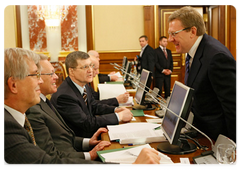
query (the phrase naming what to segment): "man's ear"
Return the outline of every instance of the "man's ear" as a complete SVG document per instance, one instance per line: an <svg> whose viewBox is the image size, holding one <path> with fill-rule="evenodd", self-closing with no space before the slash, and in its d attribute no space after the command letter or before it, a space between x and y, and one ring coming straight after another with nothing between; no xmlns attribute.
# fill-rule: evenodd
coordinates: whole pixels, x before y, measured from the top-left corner
<svg viewBox="0 0 240 170"><path fill-rule="evenodd" d="M17 84L18 84L16 80L12 77L10 77L7 82L8 83L8 87L11 92L13 93L17 93Z"/></svg>
<svg viewBox="0 0 240 170"><path fill-rule="evenodd" d="M193 26L190 31L191 31L192 35L192 37L198 36L197 35L197 28L194 26Z"/></svg>

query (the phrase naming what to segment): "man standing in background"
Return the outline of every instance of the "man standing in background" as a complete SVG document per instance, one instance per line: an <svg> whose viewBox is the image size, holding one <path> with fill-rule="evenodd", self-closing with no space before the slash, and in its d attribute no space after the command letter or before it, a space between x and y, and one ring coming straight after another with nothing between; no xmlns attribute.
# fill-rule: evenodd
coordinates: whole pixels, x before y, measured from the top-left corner
<svg viewBox="0 0 240 170"><path fill-rule="evenodd" d="M165 36L161 36L159 40L159 47L155 49L156 55L157 55L155 68L156 66L155 75L155 88L156 86L159 90L159 95L161 95L162 91L162 85L164 85L165 97L166 98L170 96L171 80L171 75L173 68L173 62L171 50L167 49L166 50L167 43L168 45L167 37Z"/></svg>
<svg viewBox="0 0 240 170"><path fill-rule="evenodd" d="M143 68L144 69L145 69L152 72L152 77L154 77L154 73L155 61L156 55L154 49L150 46L148 44L148 37L145 35L141 35L143 36L140 36L139 40L141 48L141 50L140 54L136 59L135 57L135 61L137 61L137 70L138 74L141 74Z"/></svg>

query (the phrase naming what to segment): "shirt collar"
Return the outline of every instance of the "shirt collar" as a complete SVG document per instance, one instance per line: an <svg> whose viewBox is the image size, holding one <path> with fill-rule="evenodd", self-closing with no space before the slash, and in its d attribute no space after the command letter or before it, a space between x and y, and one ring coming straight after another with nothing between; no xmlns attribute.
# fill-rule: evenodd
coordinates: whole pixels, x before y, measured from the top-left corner
<svg viewBox="0 0 240 170"><path fill-rule="evenodd" d="M23 114L20 112L4 104L4 107L13 117L22 127L24 127L25 119L25 113Z"/></svg>
<svg viewBox="0 0 240 170"><path fill-rule="evenodd" d="M85 86L83 87L82 87L73 81L71 80L73 83L77 88L80 92L81 95L83 95L84 90Z"/></svg>
<svg viewBox="0 0 240 170"><path fill-rule="evenodd" d="M41 99L45 102L46 102L46 96L41 93L40 96Z"/></svg>
<svg viewBox="0 0 240 170"><path fill-rule="evenodd" d="M163 50L164 47L160 45L158 46ZM166 47L165 48L166 50Z"/></svg>
<svg viewBox="0 0 240 170"><path fill-rule="evenodd" d="M146 48L148 44L146 44L142 49L142 51Z"/></svg>
<svg viewBox="0 0 240 170"><path fill-rule="evenodd" d="M191 48L188 53L191 57L192 58L194 58L196 51L203 37L203 35L202 35L198 37L194 44Z"/></svg>

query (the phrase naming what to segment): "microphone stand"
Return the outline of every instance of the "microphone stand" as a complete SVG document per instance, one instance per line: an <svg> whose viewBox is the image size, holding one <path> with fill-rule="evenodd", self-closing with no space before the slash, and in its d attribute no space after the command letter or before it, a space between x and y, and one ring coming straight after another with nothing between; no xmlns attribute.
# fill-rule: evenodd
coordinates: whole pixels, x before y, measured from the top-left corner
<svg viewBox="0 0 240 170"><path fill-rule="evenodd" d="M160 96L161 100L156 97L156 98L146 91L145 88L140 87L142 86L137 85L137 88L140 88L149 94L149 96L151 96L153 100L161 106L163 107L171 113L177 117L185 123L189 125L191 127L197 131L209 140L211 144L211 148L212 150L214 146L212 140L204 133L190 123L185 120L181 117L168 108L167 108L166 104L166 100ZM111 65L115 65L114 68L125 72L126 73L123 69L117 67L122 67L115 63L114 64L110 63ZM134 79L135 79L134 76L133 77L130 73L129 76L133 78ZM144 84L140 82L139 83L144 86ZM151 88L145 87L149 90ZM159 96L158 94L157 96Z"/></svg>

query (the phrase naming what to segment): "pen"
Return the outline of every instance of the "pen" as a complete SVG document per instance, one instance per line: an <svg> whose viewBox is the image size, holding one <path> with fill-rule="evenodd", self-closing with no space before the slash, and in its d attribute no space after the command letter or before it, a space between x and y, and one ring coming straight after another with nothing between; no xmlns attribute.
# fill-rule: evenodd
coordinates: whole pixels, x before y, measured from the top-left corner
<svg viewBox="0 0 240 170"><path fill-rule="evenodd" d="M155 130L161 129L161 126L159 126L155 128L153 129Z"/></svg>

